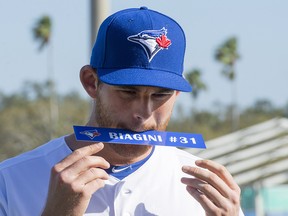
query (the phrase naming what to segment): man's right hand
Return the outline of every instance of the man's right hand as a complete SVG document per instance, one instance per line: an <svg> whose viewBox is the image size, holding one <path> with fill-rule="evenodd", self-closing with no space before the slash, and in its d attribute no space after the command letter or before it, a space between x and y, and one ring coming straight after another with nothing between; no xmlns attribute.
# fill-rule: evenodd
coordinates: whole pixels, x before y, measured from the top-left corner
<svg viewBox="0 0 288 216"><path fill-rule="evenodd" d="M79 216L84 214L87 208L93 193L104 186L104 180L108 180L108 174L102 169L109 169L110 165L104 158L94 155L98 152L102 150L104 146L103 143L96 143L76 150L53 167L51 171L51 175L48 196L45 208L42 214L42 216L60 215Z"/></svg>

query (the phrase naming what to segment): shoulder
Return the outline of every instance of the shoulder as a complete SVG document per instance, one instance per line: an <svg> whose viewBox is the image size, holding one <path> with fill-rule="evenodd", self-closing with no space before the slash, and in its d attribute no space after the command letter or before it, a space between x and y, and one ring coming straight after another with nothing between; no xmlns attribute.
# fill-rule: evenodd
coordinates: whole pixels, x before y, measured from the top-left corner
<svg viewBox="0 0 288 216"><path fill-rule="evenodd" d="M65 141L64 137L60 137L58 138L50 141L34 149L3 161L3 162L0 163L0 172L1 172L6 169L21 166L21 164L28 164L32 162L34 163L38 161L44 157L49 157L49 155L54 154L63 154L67 154L68 151L69 153L69 149L66 144Z"/></svg>

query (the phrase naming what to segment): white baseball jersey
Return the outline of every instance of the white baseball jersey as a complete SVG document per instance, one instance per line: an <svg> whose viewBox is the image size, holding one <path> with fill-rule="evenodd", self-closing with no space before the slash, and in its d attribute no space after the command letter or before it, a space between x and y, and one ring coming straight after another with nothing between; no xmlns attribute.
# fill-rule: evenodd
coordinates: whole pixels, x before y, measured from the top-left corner
<svg viewBox="0 0 288 216"><path fill-rule="evenodd" d="M186 190L186 186L180 182L180 179L186 175L181 170L182 165L195 165L196 157L188 153L173 147L159 147L155 148L154 152L150 158L137 170L120 181L112 176L106 182L105 187L100 189L93 195L89 205L84 215L90 216L105 215L115 215L123 216L127 215L144 216L161 215L165 216L192 215L199 216L206 215L201 206ZM51 141L44 145L36 149L11 159L7 160L0 164L0 215L7 216L5 215L14 216L18 215L25 216L36 216L40 215L44 207L48 191L51 168L62 159L71 153L63 137Z"/></svg>

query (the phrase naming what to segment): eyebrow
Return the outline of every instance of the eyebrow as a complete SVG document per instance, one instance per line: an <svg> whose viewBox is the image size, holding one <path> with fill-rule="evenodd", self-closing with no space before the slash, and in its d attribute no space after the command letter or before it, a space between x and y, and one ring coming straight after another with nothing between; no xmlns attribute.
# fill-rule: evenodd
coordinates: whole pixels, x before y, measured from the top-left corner
<svg viewBox="0 0 288 216"><path fill-rule="evenodd" d="M150 86L144 86L147 87L152 87L157 88L157 93L162 93L173 92L176 90L171 89L158 87ZM135 86L114 86L121 89L131 90L139 92L139 87Z"/></svg>

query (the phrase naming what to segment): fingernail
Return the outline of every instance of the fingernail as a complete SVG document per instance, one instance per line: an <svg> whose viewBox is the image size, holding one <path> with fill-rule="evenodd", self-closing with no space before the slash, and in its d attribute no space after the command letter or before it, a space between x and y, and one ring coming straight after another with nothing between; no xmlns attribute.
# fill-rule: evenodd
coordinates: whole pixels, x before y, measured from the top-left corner
<svg viewBox="0 0 288 216"><path fill-rule="evenodd" d="M101 149L102 148L104 147L104 144L101 142L99 142L94 144L98 145Z"/></svg>
<svg viewBox="0 0 288 216"><path fill-rule="evenodd" d="M182 169L183 172L188 172L189 168L189 166L183 166Z"/></svg>

